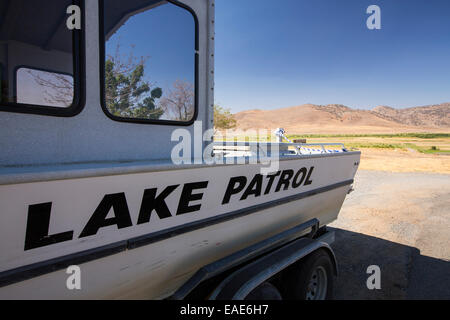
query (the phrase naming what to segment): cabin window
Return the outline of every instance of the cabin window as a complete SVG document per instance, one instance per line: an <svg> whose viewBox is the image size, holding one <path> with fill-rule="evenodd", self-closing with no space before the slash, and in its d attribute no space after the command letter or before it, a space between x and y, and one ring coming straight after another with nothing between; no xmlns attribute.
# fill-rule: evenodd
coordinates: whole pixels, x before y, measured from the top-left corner
<svg viewBox="0 0 450 320"><path fill-rule="evenodd" d="M79 28L69 28L67 22L72 15L67 13L69 7L73 5L80 7L81 1L63 0L18 1L12 0L0 1L0 63L2 67L0 74L1 81L0 88L0 110L11 112L20 112L64 116L70 116L77 113L79 105L80 60L79 56L81 41Z"/></svg>
<svg viewBox="0 0 450 320"><path fill-rule="evenodd" d="M48 106L62 108L66 108L72 105L74 97L74 88L73 75L21 67L16 71L16 101L20 104Z"/></svg>
<svg viewBox="0 0 450 320"><path fill-rule="evenodd" d="M190 9L175 1L137 0L102 0L101 7L103 21L101 33L104 38L102 81L103 108L107 115L115 120L145 123L172 124L190 125L195 119L197 111L197 56L196 52L197 30L197 19Z"/></svg>

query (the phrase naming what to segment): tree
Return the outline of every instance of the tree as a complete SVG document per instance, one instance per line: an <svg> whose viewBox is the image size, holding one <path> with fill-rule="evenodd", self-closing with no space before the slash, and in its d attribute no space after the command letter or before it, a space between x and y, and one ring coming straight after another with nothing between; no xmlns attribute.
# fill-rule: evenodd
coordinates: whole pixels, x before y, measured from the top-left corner
<svg viewBox="0 0 450 320"><path fill-rule="evenodd" d="M194 115L195 109L195 95L193 85L190 83L179 80L176 80L173 85L173 89L168 92L170 93L161 100L161 106L164 110L166 116L172 120L183 121L188 121L192 119Z"/></svg>
<svg viewBox="0 0 450 320"><path fill-rule="evenodd" d="M25 71L31 76L38 86L42 87L44 95L44 100L52 106L63 107L69 107L73 103L74 91L73 77L69 75L44 71L30 69Z"/></svg>
<svg viewBox="0 0 450 320"><path fill-rule="evenodd" d="M109 55L105 63L105 99L107 108L113 115L130 118L153 119L158 119L164 114L164 110L157 106L157 100L161 98L163 94L162 88L156 88L152 89L149 82L144 80L145 59L142 56L138 61L131 53L126 62L123 62L119 53L119 45L114 56Z"/></svg>
<svg viewBox="0 0 450 320"><path fill-rule="evenodd" d="M157 106L157 100L161 98L163 94L162 88L157 87L152 89L151 83L143 79L146 59L143 57L136 59L131 52L125 61L120 53L120 45L117 45L114 56L108 55L105 65L105 100L107 109L115 116L131 118L152 119L158 119L164 114L164 110ZM45 73L45 76L33 70L27 71L34 79L37 84L45 88L45 100L50 103L59 106L68 106L72 105L74 87L72 77L63 74L53 73Z"/></svg>
<svg viewBox="0 0 450 320"><path fill-rule="evenodd" d="M218 105L214 105L214 126L218 129L232 129L236 128L237 124L237 122L233 114L232 115L229 109L225 109Z"/></svg>

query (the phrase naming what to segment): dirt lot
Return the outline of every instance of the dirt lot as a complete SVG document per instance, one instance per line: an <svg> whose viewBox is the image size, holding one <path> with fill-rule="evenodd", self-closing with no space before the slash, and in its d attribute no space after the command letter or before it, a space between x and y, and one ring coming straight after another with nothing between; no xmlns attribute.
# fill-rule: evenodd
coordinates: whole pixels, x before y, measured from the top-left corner
<svg viewBox="0 0 450 320"><path fill-rule="evenodd" d="M360 170L357 175L355 183L355 191L347 197L338 220L330 226L336 230L336 241L333 245L339 262L340 274L335 287L335 299L450 299L450 174L414 173L400 173ZM378 265L381 269L381 290L369 291L366 286L367 275L366 270L371 265Z"/></svg>

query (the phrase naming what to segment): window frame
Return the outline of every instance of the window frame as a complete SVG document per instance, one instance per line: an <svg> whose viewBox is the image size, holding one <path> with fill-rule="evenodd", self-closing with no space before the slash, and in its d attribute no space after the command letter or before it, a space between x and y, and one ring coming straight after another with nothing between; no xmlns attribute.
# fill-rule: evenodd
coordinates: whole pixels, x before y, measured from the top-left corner
<svg viewBox="0 0 450 320"><path fill-rule="evenodd" d="M49 116L62 117L72 117L77 115L83 110L85 103L85 42L85 0L72 0L72 4L80 6L81 12L81 17L82 21L81 26L81 30L73 30L72 43L73 69L74 87L74 99L72 105L68 107L56 107L8 102L0 102L0 112L6 112ZM16 95L16 73L18 67L26 67L32 69L39 69L39 67L21 66L14 67L14 83L11 85L14 87L13 91ZM49 70L41 70L45 72Z"/></svg>
<svg viewBox="0 0 450 320"><path fill-rule="evenodd" d="M195 79L194 80L194 113L192 119L188 121L166 120L118 117L112 114L108 109L106 105L105 92L105 74L106 42L104 29L105 19L104 5L106 0L99 0L99 31L100 65L100 101L102 109L106 116L114 121L128 123L160 125L181 126L190 126L197 120L199 111L199 32L199 25L198 18L194 10L185 4L175 0L163 0L188 11L193 16L195 27L194 69L195 67L194 75ZM140 9L139 7L131 10L128 13L134 12Z"/></svg>

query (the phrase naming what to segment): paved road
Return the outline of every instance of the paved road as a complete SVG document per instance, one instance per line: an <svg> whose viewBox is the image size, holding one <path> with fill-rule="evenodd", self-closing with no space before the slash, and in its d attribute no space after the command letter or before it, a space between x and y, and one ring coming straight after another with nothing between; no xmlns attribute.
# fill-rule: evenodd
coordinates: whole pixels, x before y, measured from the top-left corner
<svg viewBox="0 0 450 320"><path fill-rule="evenodd" d="M411 173L395 173L360 170L355 181L355 191L347 197L338 220L330 226L336 230L336 241L333 245L339 262L340 276L337 280L334 294L336 299L450 299L450 175ZM378 265L381 269L381 290L367 290L366 281L369 276L366 272L369 265Z"/></svg>

